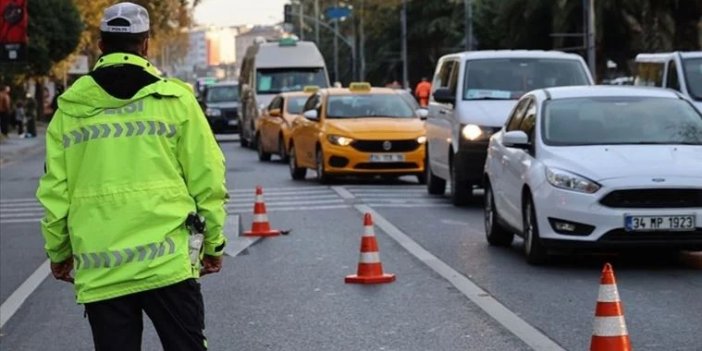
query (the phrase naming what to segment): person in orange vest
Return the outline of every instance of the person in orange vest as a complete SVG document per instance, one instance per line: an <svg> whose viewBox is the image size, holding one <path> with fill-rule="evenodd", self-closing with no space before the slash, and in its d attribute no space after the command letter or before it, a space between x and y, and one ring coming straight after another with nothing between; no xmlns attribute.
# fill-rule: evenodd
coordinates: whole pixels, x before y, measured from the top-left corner
<svg viewBox="0 0 702 351"><path fill-rule="evenodd" d="M419 102L421 107L427 107L428 105L430 95L431 91L431 84L426 77L423 77L420 83L417 84L415 91L415 96Z"/></svg>

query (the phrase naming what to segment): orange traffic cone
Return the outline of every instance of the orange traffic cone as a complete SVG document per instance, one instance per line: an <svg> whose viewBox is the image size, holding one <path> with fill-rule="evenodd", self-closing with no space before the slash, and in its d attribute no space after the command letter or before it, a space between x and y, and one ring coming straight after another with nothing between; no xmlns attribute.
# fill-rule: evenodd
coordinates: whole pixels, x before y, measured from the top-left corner
<svg viewBox="0 0 702 351"><path fill-rule="evenodd" d="M259 236L263 237L268 236L276 236L282 233L278 230L272 230L269 225L265 204L263 198L263 191L261 186L256 186L256 195L254 207L254 213L253 218L252 229L243 233L244 236Z"/></svg>
<svg viewBox="0 0 702 351"><path fill-rule="evenodd" d="M370 213L366 213L364 217L364 226L365 230L361 241L360 254L360 258L357 270L357 274L345 276L345 283L351 283L370 284L387 283L395 281L395 275L391 274L383 273L382 264L379 257L378 247L374 232L372 219Z"/></svg>
<svg viewBox="0 0 702 351"><path fill-rule="evenodd" d="M620 300L612 266L607 262L602 270L601 280L595 314L594 329L591 341L590 351L632 351L631 344L625 322L622 305Z"/></svg>

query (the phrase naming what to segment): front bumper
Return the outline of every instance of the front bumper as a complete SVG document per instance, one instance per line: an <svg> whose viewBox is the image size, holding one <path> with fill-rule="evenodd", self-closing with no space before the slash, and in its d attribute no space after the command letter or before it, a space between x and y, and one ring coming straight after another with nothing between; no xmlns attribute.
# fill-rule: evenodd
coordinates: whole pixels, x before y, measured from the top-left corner
<svg viewBox="0 0 702 351"><path fill-rule="evenodd" d="M663 208L618 208L602 205L599 200L614 189L601 189L595 194L587 194L564 190L553 187L548 184L544 184L532 194L536 210L540 236L545 246L557 248L587 248L664 247L684 249L702 249L702 207ZM659 216L674 215L691 215L695 217L696 228L691 231L661 230L651 231L626 231L624 224L625 215ZM566 221L575 224L577 233L571 232L567 234L562 230L557 230L554 223Z"/></svg>
<svg viewBox="0 0 702 351"><path fill-rule="evenodd" d="M453 162L454 162L453 166L457 168L457 181L474 184L481 184L483 176L485 164L487 156L488 141L486 140L471 141L461 140L458 151L454 156Z"/></svg>
<svg viewBox="0 0 702 351"><path fill-rule="evenodd" d="M415 150L400 152L372 152L360 151L351 146L340 146L325 142L323 145L325 169L328 174L334 174L338 175L347 174L365 174L369 175L382 174L402 175L409 174L420 174L424 173L425 152L425 144L420 144ZM400 162L371 162L371 154L403 154L404 160Z"/></svg>

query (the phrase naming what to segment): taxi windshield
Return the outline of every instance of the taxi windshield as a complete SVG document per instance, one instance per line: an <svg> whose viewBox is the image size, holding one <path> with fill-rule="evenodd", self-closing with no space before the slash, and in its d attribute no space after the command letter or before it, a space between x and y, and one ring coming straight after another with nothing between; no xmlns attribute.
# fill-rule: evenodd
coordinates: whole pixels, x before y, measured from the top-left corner
<svg viewBox="0 0 702 351"><path fill-rule="evenodd" d="M692 58L690 59L685 59L683 65L685 73L685 77L688 87L689 95L694 99L698 101L702 101L702 58Z"/></svg>
<svg viewBox="0 0 702 351"><path fill-rule="evenodd" d="M309 97L303 96L300 97L294 97L288 98L287 107L287 113L292 114L302 114L305 103Z"/></svg>
<svg viewBox="0 0 702 351"><path fill-rule="evenodd" d="M591 98L581 98L559 99L546 102L542 127L544 142L549 145L563 146L586 145L643 144L679 144L702 145L702 116L689 102L680 99L644 97L596 97Z"/></svg>
<svg viewBox="0 0 702 351"><path fill-rule="evenodd" d="M394 94L357 94L353 95L344 95L330 96L328 100L327 111L327 118L353 118L376 117L401 118L415 118L416 114L409 104L400 95Z"/></svg>
<svg viewBox="0 0 702 351"><path fill-rule="evenodd" d="M527 92L532 90L558 86L588 85L589 81L587 75L579 61L572 59L540 59L518 58L505 58L503 59L491 59L471 60L466 63L466 72L463 96L463 100L512 100L517 99Z"/></svg>

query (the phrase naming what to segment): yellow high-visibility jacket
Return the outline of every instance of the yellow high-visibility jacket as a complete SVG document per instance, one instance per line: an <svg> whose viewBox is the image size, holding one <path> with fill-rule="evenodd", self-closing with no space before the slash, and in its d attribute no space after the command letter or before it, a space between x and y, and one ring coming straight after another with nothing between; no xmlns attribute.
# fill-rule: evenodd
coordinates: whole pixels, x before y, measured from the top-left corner
<svg viewBox="0 0 702 351"><path fill-rule="evenodd" d="M72 257L74 261L77 302L84 303L98 301L170 285L199 275L197 267L192 267L188 254L188 231L184 223L189 212L196 212L205 217L207 228L204 245L204 254L217 256L222 254L225 242L222 230L226 214L224 206L228 197L225 182L225 163L223 155L193 94L182 82L160 77L160 73L146 60L138 56L120 53L103 56L94 69L132 65L143 68L152 82L140 89L129 99L116 98L107 93L90 74L82 77L60 97L58 110L49 124L46 139L46 172L40 180L37 196L45 209L45 216L41 223L46 252L52 262L62 262Z"/></svg>

